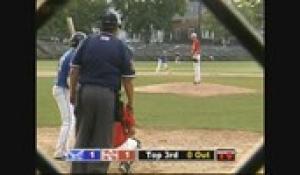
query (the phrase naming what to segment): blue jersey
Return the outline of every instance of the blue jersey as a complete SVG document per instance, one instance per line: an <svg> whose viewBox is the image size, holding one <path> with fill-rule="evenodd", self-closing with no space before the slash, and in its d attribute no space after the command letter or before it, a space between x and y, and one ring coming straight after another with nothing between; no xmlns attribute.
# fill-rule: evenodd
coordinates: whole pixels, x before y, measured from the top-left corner
<svg viewBox="0 0 300 175"><path fill-rule="evenodd" d="M121 77L132 77L135 75L135 71L133 67L132 54L123 42L115 37L108 33L102 33L99 35L90 35L87 39L82 42L77 51L72 62L72 66L76 66L80 68L79 78L79 82L81 85L88 84L92 84L110 88L115 91L120 90L121 86Z"/></svg>
<svg viewBox="0 0 300 175"><path fill-rule="evenodd" d="M59 61L58 68L57 76L55 80L55 85L65 88L69 88L67 81L69 74L70 68L70 64L73 58L75 53L75 49L73 48L71 48L65 52L61 57Z"/></svg>

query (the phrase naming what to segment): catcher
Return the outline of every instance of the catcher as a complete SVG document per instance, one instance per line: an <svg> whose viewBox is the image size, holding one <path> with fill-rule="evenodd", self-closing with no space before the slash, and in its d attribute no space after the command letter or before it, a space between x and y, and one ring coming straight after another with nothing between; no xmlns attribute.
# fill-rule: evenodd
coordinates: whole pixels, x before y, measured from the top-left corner
<svg viewBox="0 0 300 175"><path fill-rule="evenodd" d="M135 136L135 118L129 106L124 104L121 100L117 103L118 105L118 114L115 116L118 116L114 125L113 138L113 147L117 149L123 149L132 150L141 148L141 142L133 136ZM133 162L131 161L129 162L121 162L119 165L119 169L122 173L127 174L131 172L131 166Z"/></svg>

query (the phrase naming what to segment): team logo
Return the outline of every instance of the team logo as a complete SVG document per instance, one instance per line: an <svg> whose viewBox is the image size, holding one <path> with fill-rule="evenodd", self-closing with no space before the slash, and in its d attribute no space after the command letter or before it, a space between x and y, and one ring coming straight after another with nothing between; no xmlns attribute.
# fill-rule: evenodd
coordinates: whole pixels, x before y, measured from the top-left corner
<svg viewBox="0 0 300 175"><path fill-rule="evenodd" d="M83 161L83 156L84 150L78 149L79 150L74 149L68 152L66 157L66 161Z"/></svg>
<svg viewBox="0 0 300 175"><path fill-rule="evenodd" d="M103 161L116 161L118 158L118 154L117 150L109 149L103 149L102 151L101 149L102 156L101 154L102 160Z"/></svg>

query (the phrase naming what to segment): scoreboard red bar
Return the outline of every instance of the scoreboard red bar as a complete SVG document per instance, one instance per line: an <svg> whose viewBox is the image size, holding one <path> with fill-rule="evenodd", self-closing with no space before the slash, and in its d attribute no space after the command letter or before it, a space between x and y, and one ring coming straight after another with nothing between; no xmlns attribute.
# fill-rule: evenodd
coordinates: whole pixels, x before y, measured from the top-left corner
<svg viewBox="0 0 300 175"><path fill-rule="evenodd" d="M236 154L234 149L217 149L216 151L216 155L217 161L235 161L235 154Z"/></svg>
<svg viewBox="0 0 300 175"><path fill-rule="evenodd" d="M118 160L121 161L135 161L136 159L136 151L126 150L119 150L118 153Z"/></svg>

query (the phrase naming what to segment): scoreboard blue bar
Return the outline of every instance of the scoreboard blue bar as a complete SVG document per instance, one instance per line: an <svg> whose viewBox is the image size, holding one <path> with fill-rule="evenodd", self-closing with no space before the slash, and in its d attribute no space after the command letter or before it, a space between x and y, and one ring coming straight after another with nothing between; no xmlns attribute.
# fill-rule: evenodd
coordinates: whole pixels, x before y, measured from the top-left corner
<svg viewBox="0 0 300 175"><path fill-rule="evenodd" d="M101 150L99 149L73 149L69 151L66 157L66 161L81 161L79 162L86 161L101 161Z"/></svg>

